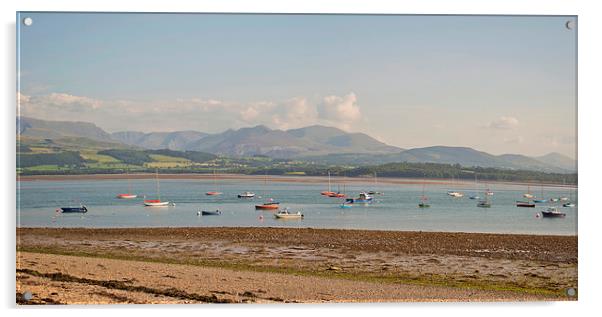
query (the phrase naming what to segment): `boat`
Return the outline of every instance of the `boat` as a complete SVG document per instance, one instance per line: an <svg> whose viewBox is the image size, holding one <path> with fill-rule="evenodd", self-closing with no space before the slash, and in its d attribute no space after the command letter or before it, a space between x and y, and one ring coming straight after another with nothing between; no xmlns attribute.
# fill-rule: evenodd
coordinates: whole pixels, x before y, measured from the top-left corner
<svg viewBox="0 0 602 317"><path fill-rule="evenodd" d="M566 202L568 203L565 203L561 206L571 208L576 206L575 204L571 202Z"/></svg>
<svg viewBox="0 0 602 317"><path fill-rule="evenodd" d="M525 202L526 201L517 201L516 204L517 207L534 208L535 206L535 204L529 201Z"/></svg>
<svg viewBox="0 0 602 317"><path fill-rule="evenodd" d="M304 215L300 212L290 212L287 207L284 209L280 210L276 213L274 215L275 218L280 219L299 219L304 217Z"/></svg>
<svg viewBox="0 0 602 317"><path fill-rule="evenodd" d="M485 195L488 196L493 196L494 194L494 192L489 189L488 187L485 192Z"/></svg>
<svg viewBox="0 0 602 317"><path fill-rule="evenodd" d="M477 203L477 207L485 208L489 208L491 207L491 203L487 200L482 200Z"/></svg>
<svg viewBox="0 0 602 317"><path fill-rule="evenodd" d="M159 182L158 169L156 169L156 183L157 195L157 199L148 199L150 200L145 199L143 202L145 206L150 207L162 207L167 206L171 203L168 201L162 201L160 197L160 191Z"/></svg>
<svg viewBox="0 0 602 317"><path fill-rule="evenodd" d="M449 190L447 193L447 195L455 198L460 198L464 196L464 194L460 192L453 190ZM454 178L452 175L452 186L454 186Z"/></svg>
<svg viewBox="0 0 602 317"><path fill-rule="evenodd" d="M116 198L121 199L132 199L137 198L137 196L136 194L132 194L131 181L128 173L126 170L126 174L128 177L128 193L122 193L117 195Z"/></svg>
<svg viewBox="0 0 602 317"><path fill-rule="evenodd" d="M322 191L320 194L324 196L329 196L335 194L337 194L331 190L331 178L330 171L328 171L328 190L326 191Z"/></svg>
<svg viewBox="0 0 602 317"><path fill-rule="evenodd" d="M449 191L448 190L447 195L451 196L455 198L460 198L464 196L464 194L460 192L454 191Z"/></svg>
<svg viewBox="0 0 602 317"><path fill-rule="evenodd" d="M222 193L216 190L214 191L209 191L205 193L208 196L214 196L221 195ZM217 178L215 170L213 172L214 186L217 190Z"/></svg>
<svg viewBox="0 0 602 317"><path fill-rule="evenodd" d="M251 198L255 197L255 193L249 192L248 191L240 194L238 194L238 198Z"/></svg>
<svg viewBox="0 0 602 317"><path fill-rule="evenodd" d="M562 218L566 216L566 214L559 211L558 210L556 207L549 207L545 210L547 211L541 211L542 217L547 218Z"/></svg>
<svg viewBox="0 0 602 317"><path fill-rule="evenodd" d="M341 204L340 203L340 208L344 209L348 209L352 208L352 205L345 203Z"/></svg>
<svg viewBox="0 0 602 317"><path fill-rule="evenodd" d="M475 172L475 191L474 195L469 196L469 199L474 200L480 199L480 198L477 193L476 194L478 184L477 180L477 176Z"/></svg>
<svg viewBox="0 0 602 317"><path fill-rule="evenodd" d="M383 195L383 193L376 190L377 186L377 175L375 171L374 173L374 184L375 190L368 191L367 193L370 195Z"/></svg>
<svg viewBox="0 0 602 317"><path fill-rule="evenodd" d="M543 181L541 184L541 194L538 198L537 196L538 199L533 199L533 202L536 203L544 203L548 202L548 200L544 198Z"/></svg>
<svg viewBox="0 0 602 317"><path fill-rule="evenodd" d="M279 208L279 202L266 202L266 203L259 205L255 205L255 209L258 210L274 210Z"/></svg>
<svg viewBox="0 0 602 317"><path fill-rule="evenodd" d="M214 215L221 215L221 211L219 210L212 211L208 211L202 210L201 213L201 215L205 216Z"/></svg>
<svg viewBox="0 0 602 317"><path fill-rule="evenodd" d="M558 202L559 200L559 198L550 198L550 200L548 201L553 202Z"/></svg>
<svg viewBox="0 0 602 317"><path fill-rule="evenodd" d="M419 208L429 208L430 206L430 204L428 202L428 198L425 194L425 183L423 179L422 194L420 200L421 200L419 204L418 205Z"/></svg>
<svg viewBox="0 0 602 317"><path fill-rule="evenodd" d="M87 213L88 211L87 207L84 205L82 205L78 207L62 207L60 208L62 213Z"/></svg>
<svg viewBox="0 0 602 317"><path fill-rule="evenodd" d="M346 203L352 204L357 203L365 203L365 204L373 202L373 196L370 195L364 192L360 192L362 193L359 193L359 197L355 198L347 198L345 202Z"/></svg>

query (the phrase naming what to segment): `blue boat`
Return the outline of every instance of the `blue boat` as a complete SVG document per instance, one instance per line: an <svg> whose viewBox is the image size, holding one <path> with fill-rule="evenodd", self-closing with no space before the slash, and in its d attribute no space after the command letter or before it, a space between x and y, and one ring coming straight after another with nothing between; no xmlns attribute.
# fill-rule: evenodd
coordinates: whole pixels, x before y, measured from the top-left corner
<svg viewBox="0 0 602 317"><path fill-rule="evenodd" d="M86 206L83 205L79 207L62 207L60 208L63 214L64 213L85 213L88 211Z"/></svg>
<svg viewBox="0 0 602 317"><path fill-rule="evenodd" d="M536 199L532 201L535 203L546 203L549 201L546 199Z"/></svg>
<svg viewBox="0 0 602 317"><path fill-rule="evenodd" d="M351 205L344 203L340 205L340 208L344 209L348 209L352 208L352 205Z"/></svg>

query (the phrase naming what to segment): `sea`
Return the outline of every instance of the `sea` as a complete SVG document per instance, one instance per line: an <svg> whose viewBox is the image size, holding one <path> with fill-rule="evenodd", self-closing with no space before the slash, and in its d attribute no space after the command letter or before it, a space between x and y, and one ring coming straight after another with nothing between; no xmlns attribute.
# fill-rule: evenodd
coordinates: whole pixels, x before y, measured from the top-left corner
<svg viewBox="0 0 602 317"><path fill-rule="evenodd" d="M154 199L158 196L155 179L138 179L130 181L133 193L139 194L137 199L124 200L115 198L117 194L128 192L129 180L40 180L19 182L17 189L17 227L51 227L60 228L75 227L98 228L149 227L268 227L323 228L416 231L502 233L548 235L577 235L578 196L576 188L548 187L543 188L544 197L570 197L577 206L571 208L556 204L559 210L567 214L565 218L542 218L540 213L552 203L537 204L536 208L519 208L514 205L528 189L523 185L496 184L489 186L495 195L490 196L491 208L477 208L477 201L467 198L475 193L483 198L485 187L479 185L471 186L466 184L461 188L452 188L446 184L424 186L424 194L429 197L430 208L418 208L424 185L418 184L355 183L344 185L345 193L351 197L356 197L360 192L373 190L381 192L370 205L354 205L350 208L340 208L343 199L322 196L319 192L327 190L327 185L315 183L281 182L266 183L253 180L220 180L217 188L212 180L184 179L161 179L160 184L161 199L173 202L173 207L143 207L143 198ZM271 199L281 203L280 207L304 213L303 219L275 219L273 211L256 211L254 207ZM60 207L75 206L86 205L89 212L82 214L63 214L57 211ZM218 216L198 216L200 210L219 210L223 213ZM453 189L465 193L464 198L454 198L447 195L447 191ZM237 198L238 194L246 191L254 192L257 196L252 199ZM220 196L206 196L206 191L222 191ZM532 194L540 196L540 187L531 187Z"/></svg>

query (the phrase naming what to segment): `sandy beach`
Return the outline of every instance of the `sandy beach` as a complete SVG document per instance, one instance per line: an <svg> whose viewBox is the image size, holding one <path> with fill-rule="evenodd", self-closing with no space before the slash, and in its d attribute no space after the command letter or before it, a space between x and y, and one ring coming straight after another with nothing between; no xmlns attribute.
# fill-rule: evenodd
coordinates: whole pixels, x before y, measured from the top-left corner
<svg viewBox="0 0 602 317"><path fill-rule="evenodd" d="M577 236L559 236L352 230L271 228L172 228L74 229L17 228L17 299L26 292L32 292L32 300L20 304L128 303L219 303L346 302L455 301L575 300L566 295L566 288L577 288Z"/></svg>

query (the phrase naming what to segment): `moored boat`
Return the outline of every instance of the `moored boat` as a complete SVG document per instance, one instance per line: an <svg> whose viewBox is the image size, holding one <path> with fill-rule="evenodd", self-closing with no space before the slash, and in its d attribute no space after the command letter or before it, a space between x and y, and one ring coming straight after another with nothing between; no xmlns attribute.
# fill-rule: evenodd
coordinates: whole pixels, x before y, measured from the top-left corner
<svg viewBox="0 0 602 317"><path fill-rule="evenodd" d="M373 196L370 195L364 192L360 192L362 193L359 193L359 197L355 198L347 198L345 202L351 204L358 203L362 204L363 203L365 204L373 202Z"/></svg>
<svg viewBox="0 0 602 317"><path fill-rule="evenodd" d="M116 198L121 199L132 199L137 198L137 195L136 194L132 194L126 193L128 194L118 194L116 197Z"/></svg>
<svg viewBox="0 0 602 317"><path fill-rule="evenodd" d="M212 211L208 211L202 210L201 213L203 216L216 215L221 215L221 211L219 210Z"/></svg>
<svg viewBox="0 0 602 317"><path fill-rule="evenodd" d="M344 203L342 204L340 204L340 208L344 209L348 209L352 208L352 205Z"/></svg>
<svg viewBox="0 0 602 317"><path fill-rule="evenodd" d="M222 194L222 192L220 192L217 190L217 179L216 172L214 169L213 174L213 180L214 186L216 189L215 191L209 191L205 193L205 195L210 196L217 196Z"/></svg>
<svg viewBox="0 0 602 317"><path fill-rule="evenodd" d="M211 191L204 193L209 196L214 196L223 194L220 192L214 191Z"/></svg>
<svg viewBox="0 0 602 317"><path fill-rule="evenodd" d="M251 198L255 197L255 193L249 192L248 191L240 194L238 194L238 198Z"/></svg>
<svg viewBox="0 0 602 317"><path fill-rule="evenodd" d="M428 198L425 194L425 187L426 185L423 179L422 194L422 195L420 199L420 203L418 205L419 208L429 208L430 206L430 204L428 202Z"/></svg>
<svg viewBox="0 0 602 317"><path fill-rule="evenodd" d="M88 211L87 207L84 205L82 205L78 207L62 207L60 208L62 213L87 213Z"/></svg>
<svg viewBox="0 0 602 317"><path fill-rule="evenodd" d="M517 201L516 204L517 207L519 207L534 208L535 206L535 204L529 201L525 202L526 201Z"/></svg>
<svg viewBox="0 0 602 317"><path fill-rule="evenodd" d="M549 207L545 210L547 211L541 211L542 217L549 218L562 218L566 216L566 214L559 211L558 210L556 207Z"/></svg>
<svg viewBox="0 0 602 317"><path fill-rule="evenodd" d="M491 207L491 203L489 201L485 200L482 200L477 203L477 207L485 208L489 208Z"/></svg>
<svg viewBox="0 0 602 317"><path fill-rule="evenodd" d="M304 217L304 215L300 212L290 212L287 207L284 209L280 210L276 213L274 215L275 218L280 219L299 219Z"/></svg>
<svg viewBox="0 0 602 317"><path fill-rule="evenodd" d="M576 206L575 204L571 202L566 202L568 203L564 203L563 206L564 207L566 207L571 208Z"/></svg>
<svg viewBox="0 0 602 317"><path fill-rule="evenodd" d="M279 208L279 202L266 202L266 203L259 205L255 205L255 209L260 210L274 210Z"/></svg>
<svg viewBox="0 0 602 317"><path fill-rule="evenodd" d="M159 183L158 169L156 169L156 183L157 195L157 199L144 199L143 204L148 207L162 207L167 206L171 203L168 201L163 201L161 200Z"/></svg>

